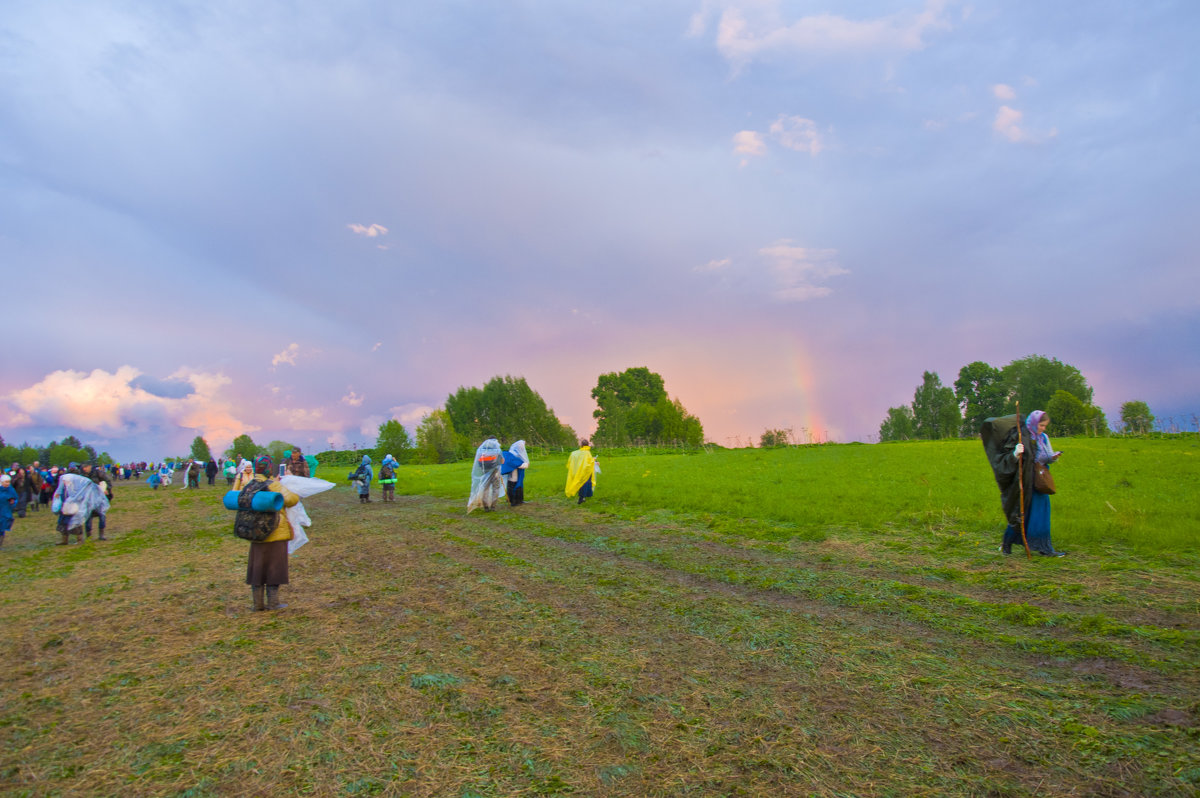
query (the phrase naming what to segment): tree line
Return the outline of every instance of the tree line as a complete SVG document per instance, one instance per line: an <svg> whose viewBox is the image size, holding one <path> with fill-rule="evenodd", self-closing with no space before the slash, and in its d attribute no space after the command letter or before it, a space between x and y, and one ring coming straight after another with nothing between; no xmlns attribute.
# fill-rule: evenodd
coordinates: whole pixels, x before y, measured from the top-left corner
<svg viewBox="0 0 1200 798"><path fill-rule="evenodd" d="M961 368L953 387L945 386L936 372L925 371L909 405L889 408L879 428L880 442L977 436L985 418L1014 414L1018 402L1024 415L1038 408L1050 414L1056 436L1105 435L1111 431L1104 412L1092 403L1093 390L1079 369L1056 359L1031 354L999 368L982 361L975 361ZM1154 426L1154 417L1145 401L1129 401L1122 405L1120 431L1134 434L1147 434Z"/></svg>
<svg viewBox="0 0 1200 798"><path fill-rule="evenodd" d="M578 445L578 433L563 422L524 378L506 375L494 377L481 387L460 387L448 396L443 406L427 414L418 425L414 439L399 421L392 419L380 424L375 447L364 452L378 458L390 453L401 463L435 464L470 459L480 442L490 436L507 443L525 439L528 447L545 451L571 449ZM591 441L599 446L613 447L668 444L689 447L701 446L705 437L700 419L687 412L681 402L668 396L663 378L643 366L601 375L591 393L598 406L594 413L598 428ZM365 451L352 452L324 452L316 455L321 462L349 463Z"/></svg>
<svg viewBox="0 0 1200 798"><path fill-rule="evenodd" d="M5 467L14 462L26 465L37 462L44 466L55 466L64 467L73 462L79 463L92 462L109 465L114 462L107 452L98 453L92 445L82 443L76 436L68 435L60 441L53 441L45 445L32 445L26 442L18 446L5 443L4 439L0 435L0 463Z"/></svg>

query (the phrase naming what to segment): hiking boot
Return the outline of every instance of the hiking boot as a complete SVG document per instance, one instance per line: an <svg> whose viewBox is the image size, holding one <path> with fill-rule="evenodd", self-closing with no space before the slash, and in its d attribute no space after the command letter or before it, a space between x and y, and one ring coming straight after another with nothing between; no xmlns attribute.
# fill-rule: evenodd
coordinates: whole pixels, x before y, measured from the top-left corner
<svg viewBox="0 0 1200 798"><path fill-rule="evenodd" d="M1012 553L1011 544L1004 544L997 549L1004 555L1011 555Z"/></svg>
<svg viewBox="0 0 1200 798"><path fill-rule="evenodd" d="M279 610L287 607L287 604L281 604L279 600L279 585L267 585L266 590L267 610Z"/></svg>
<svg viewBox="0 0 1200 798"><path fill-rule="evenodd" d="M265 591L265 586L260 585L252 586L253 611L263 611L266 609L266 605L264 597Z"/></svg>

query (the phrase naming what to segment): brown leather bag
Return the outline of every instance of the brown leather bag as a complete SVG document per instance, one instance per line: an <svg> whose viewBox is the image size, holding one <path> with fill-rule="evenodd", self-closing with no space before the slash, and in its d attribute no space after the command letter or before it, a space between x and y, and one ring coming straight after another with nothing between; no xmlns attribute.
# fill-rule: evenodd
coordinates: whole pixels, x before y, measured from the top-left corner
<svg viewBox="0 0 1200 798"><path fill-rule="evenodd" d="M1035 468L1033 485L1036 492L1048 495L1052 495L1056 493L1056 488L1054 480L1048 468L1043 463L1036 463Z"/></svg>

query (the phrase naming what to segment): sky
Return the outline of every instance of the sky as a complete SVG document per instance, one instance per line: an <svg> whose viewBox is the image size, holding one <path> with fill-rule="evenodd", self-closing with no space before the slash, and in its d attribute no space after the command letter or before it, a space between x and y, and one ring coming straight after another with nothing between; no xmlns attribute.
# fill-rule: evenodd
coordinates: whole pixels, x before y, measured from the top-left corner
<svg viewBox="0 0 1200 798"><path fill-rule="evenodd" d="M1035 353L1079 367L1111 423L1130 399L1191 426L1200 410L1200 89L1200 5L1191 0L1075 3L877 0L849 3L766 0L336 2L23 2L9 0L0 15L0 315L9 330L0 368L0 434L8 443L46 443L70 433L123 461L184 454L197 434L222 451L237 434L298 444L308 452L373 445L380 423L395 417L411 430L454 391L504 374L523 378L580 435L593 431L591 390L602 373L648 366L719 445L747 445L768 428L792 428L799 440L873 441L889 407L908 404L927 369L952 386L960 367L979 359L998 367Z"/></svg>

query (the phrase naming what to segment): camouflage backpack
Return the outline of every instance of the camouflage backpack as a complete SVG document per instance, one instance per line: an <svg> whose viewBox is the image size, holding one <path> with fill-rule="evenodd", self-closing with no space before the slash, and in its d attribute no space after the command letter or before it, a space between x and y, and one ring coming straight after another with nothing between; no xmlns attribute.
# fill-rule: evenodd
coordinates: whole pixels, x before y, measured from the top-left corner
<svg viewBox="0 0 1200 798"><path fill-rule="evenodd" d="M269 482L265 480L253 480L242 488L238 496L238 509L235 517L234 528L234 536L253 542L262 542L275 530L279 520L279 512L264 512L251 509L251 503L254 495L261 491L269 490Z"/></svg>

